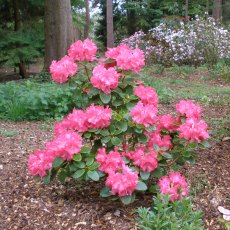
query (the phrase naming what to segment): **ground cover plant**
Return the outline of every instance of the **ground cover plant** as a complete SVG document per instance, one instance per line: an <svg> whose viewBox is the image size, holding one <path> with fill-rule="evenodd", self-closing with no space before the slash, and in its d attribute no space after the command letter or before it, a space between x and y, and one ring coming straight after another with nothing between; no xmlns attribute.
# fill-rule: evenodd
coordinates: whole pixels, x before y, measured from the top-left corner
<svg viewBox="0 0 230 230"><path fill-rule="evenodd" d="M82 105L81 95L76 87L77 86L65 87L57 87L57 85L51 82L40 83L33 80L27 80L20 82L8 82L4 84L0 85L0 117L3 119L18 121L21 120L44 120L53 119L64 116L67 113L72 110L73 107L80 108Z"/></svg>
<svg viewBox="0 0 230 230"><path fill-rule="evenodd" d="M106 58L95 59L97 48L91 40L87 39L83 42L78 41L71 45L67 55L58 61L53 61L50 67L52 78L59 84L66 82L70 85L76 85L78 89L81 89L84 96L82 109L75 109L60 122L56 123L54 127L55 139L47 143L45 150L39 150L31 154L29 158L29 170L32 175L42 177L45 183L49 183L56 175L63 184L68 177L76 180L95 181L104 180L105 184L100 193L101 197L118 196L125 205L135 201L135 192L149 190L156 193L159 188L160 193L170 195L170 201L179 200L188 194L188 187L186 179L176 170L187 161L193 163L197 155L194 150L200 147L208 147L206 140L209 136L207 130L208 126L201 118L201 107L191 101L182 100L176 105L177 117L169 114L158 116L158 97L154 88L144 86L141 82L136 80L135 76L145 64L143 52L137 48L132 50L126 45L122 44L115 48L110 48L105 54ZM84 67L77 73L80 64Z"/></svg>

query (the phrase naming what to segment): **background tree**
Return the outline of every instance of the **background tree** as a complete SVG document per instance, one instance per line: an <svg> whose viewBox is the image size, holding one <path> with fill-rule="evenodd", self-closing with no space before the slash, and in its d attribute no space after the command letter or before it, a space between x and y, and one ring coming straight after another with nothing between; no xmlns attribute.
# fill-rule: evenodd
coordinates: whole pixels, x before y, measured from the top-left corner
<svg viewBox="0 0 230 230"><path fill-rule="evenodd" d="M45 0L45 47L44 70L48 70L52 60L57 60L64 56L71 43L73 42L73 25L71 9L71 0Z"/></svg>
<svg viewBox="0 0 230 230"><path fill-rule="evenodd" d="M107 47L114 47L114 38L113 21L113 4L112 0L107 0L107 8L106 12L107 24Z"/></svg>
<svg viewBox="0 0 230 230"><path fill-rule="evenodd" d="M27 76L26 65L31 63L37 59L35 58L42 56L44 51L43 20L43 0L12 0L14 1L6 0L0 0L0 19L1 23L0 28L0 66L9 67L18 67L20 75L24 78Z"/></svg>
<svg viewBox="0 0 230 230"><path fill-rule="evenodd" d="M213 18L217 19L215 20L220 20L222 15L222 0L214 0L213 5Z"/></svg>

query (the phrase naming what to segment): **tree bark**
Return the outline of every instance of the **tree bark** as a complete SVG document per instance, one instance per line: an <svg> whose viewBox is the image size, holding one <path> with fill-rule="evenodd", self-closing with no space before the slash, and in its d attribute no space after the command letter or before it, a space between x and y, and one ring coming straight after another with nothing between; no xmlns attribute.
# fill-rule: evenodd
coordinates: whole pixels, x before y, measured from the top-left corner
<svg viewBox="0 0 230 230"><path fill-rule="evenodd" d="M73 24L71 10L71 4L70 0L45 0L45 49L44 70L48 72L52 60L57 60L63 57L66 53L70 45L73 41Z"/></svg>
<svg viewBox="0 0 230 230"><path fill-rule="evenodd" d="M18 31L20 28L20 17L19 8L19 4L18 0L13 0L14 17L14 31ZM21 61L18 65L19 70L19 74L23 77L21 78L26 78L28 77L28 73L27 75L25 64L22 62Z"/></svg>
<svg viewBox="0 0 230 230"><path fill-rule="evenodd" d="M113 22L113 5L112 0L107 0L106 16L107 26L107 47L114 47L114 39Z"/></svg>
<svg viewBox="0 0 230 230"><path fill-rule="evenodd" d="M188 0L186 0L185 5L185 16L188 16Z"/></svg>
<svg viewBox="0 0 230 230"><path fill-rule="evenodd" d="M214 0L213 9L213 18L216 20L220 20L222 15L222 0Z"/></svg>
<svg viewBox="0 0 230 230"><path fill-rule="evenodd" d="M84 29L84 37L85 39L89 37L90 22L90 18L89 7L89 0L85 0L86 17L86 23Z"/></svg>
<svg viewBox="0 0 230 230"><path fill-rule="evenodd" d="M135 9L131 9L129 6L127 9L127 27L128 35L130 36L134 34L137 30L137 20L136 13ZM129 0L126 0L127 4L128 4L133 1Z"/></svg>

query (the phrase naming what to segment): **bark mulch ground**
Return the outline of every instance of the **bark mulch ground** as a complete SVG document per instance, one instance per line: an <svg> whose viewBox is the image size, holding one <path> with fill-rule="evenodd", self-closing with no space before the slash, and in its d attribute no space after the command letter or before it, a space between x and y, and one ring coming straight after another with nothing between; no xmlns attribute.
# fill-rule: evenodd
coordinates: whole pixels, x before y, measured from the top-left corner
<svg viewBox="0 0 230 230"><path fill-rule="evenodd" d="M149 206L151 203L151 195L145 195L139 196L136 202L129 206L124 206L118 201L113 201L99 197L99 193L100 185L90 184L85 185L81 184L72 185L67 183L65 187L56 181L49 185L45 185L40 182L35 180L28 174L27 165L28 154L35 150L44 148L45 143L52 138L52 131L47 123L43 122L15 122L0 121L0 179L1 183L0 196L0 229L4 230L21 229L45 229L49 230L68 229L104 229L108 230L117 229L135 229L135 209L140 206ZM207 230L212 230L225 229L219 220L222 217L217 208L220 205L230 209L230 140L226 140L219 142L211 140L211 148L199 152L199 157L195 165L187 165L183 167L182 171L189 181L191 194L194 200L195 208L201 209L204 214L204 221ZM229 107L207 106L204 109L204 118L221 118L229 113ZM174 106L171 105L166 108L166 111L175 111Z"/></svg>

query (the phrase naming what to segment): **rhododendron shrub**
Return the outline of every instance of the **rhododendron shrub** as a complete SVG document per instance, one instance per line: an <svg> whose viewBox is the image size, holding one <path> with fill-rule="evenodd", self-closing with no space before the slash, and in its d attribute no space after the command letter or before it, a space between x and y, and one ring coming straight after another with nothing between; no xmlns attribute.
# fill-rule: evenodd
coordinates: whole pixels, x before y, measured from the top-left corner
<svg viewBox="0 0 230 230"><path fill-rule="evenodd" d="M75 107L62 121L54 123L54 139L46 144L44 150L38 150L30 154L28 164L31 175L42 177L45 183L49 182L56 176L63 183L71 178L75 180L87 181L92 180L96 182L103 180L104 186L99 194L104 197L113 196L119 197L125 205L135 200L135 193L148 190L156 193L156 187L160 193L171 195L171 201L179 199L188 194L188 188L185 178L175 171L186 162L193 163L197 154L195 150L199 147L208 145L206 140L209 136L206 124L201 115L201 107L192 101L182 99L176 106L176 115L166 114L159 116L158 96L154 88L138 83L138 73L144 65L144 53L137 48L133 49L123 44L117 47L108 49L104 58L96 59L97 46L90 40L75 42L68 51L68 55L58 61L53 61L50 67L50 71L53 78L58 84L68 82L68 87L75 86L78 90L75 95L84 99L80 109Z"/></svg>

